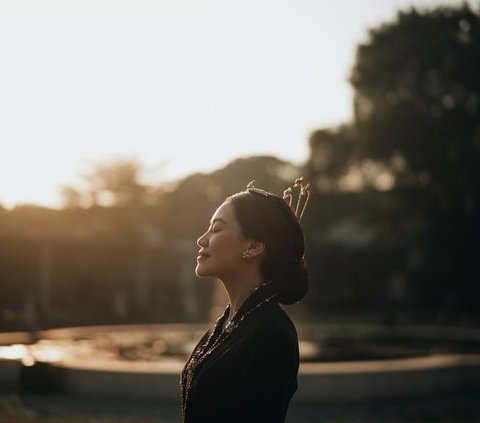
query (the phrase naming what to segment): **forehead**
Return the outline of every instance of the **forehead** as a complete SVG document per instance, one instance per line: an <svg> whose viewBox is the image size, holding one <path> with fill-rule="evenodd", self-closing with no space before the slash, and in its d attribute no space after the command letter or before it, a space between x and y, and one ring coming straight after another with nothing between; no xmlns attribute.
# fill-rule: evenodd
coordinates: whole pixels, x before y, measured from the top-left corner
<svg viewBox="0 0 480 423"><path fill-rule="evenodd" d="M228 223L237 223L237 222L234 211L233 205L229 202L227 201L218 207L211 219L212 224L216 219L220 219Z"/></svg>

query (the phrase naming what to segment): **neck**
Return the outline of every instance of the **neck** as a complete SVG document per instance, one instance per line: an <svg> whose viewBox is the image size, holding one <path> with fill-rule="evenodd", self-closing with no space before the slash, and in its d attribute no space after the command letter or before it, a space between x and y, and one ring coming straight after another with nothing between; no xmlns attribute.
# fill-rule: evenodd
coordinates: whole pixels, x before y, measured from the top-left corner
<svg viewBox="0 0 480 423"><path fill-rule="evenodd" d="M229 299L230 308L229 312L229 316L228 320L230 320L240 308L246 299L256 287L257 287L263 282L259 276L246 279L248 278L243 278L240 280L233 281L231 280L226 281L222 281L227 292Z"/></svg>

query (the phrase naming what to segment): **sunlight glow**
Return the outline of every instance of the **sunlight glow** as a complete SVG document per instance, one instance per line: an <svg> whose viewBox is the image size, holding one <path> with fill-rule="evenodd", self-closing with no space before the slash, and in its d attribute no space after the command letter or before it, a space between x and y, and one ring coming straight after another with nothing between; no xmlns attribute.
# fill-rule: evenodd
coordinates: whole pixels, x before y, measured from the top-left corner
<svg viewBox="0 0 480 423"><path fill-rule="evenodd" d="M65 356L64 352L60 346L45 344L42 341L36 344L28 346L19 344L15 344L8 346L0 346L0 359L13 360L20 360L25 366L31 366L35 364L35 362L56 362L61 360Z"/></svg>
<svg viewBox="0 0 480 423"><path fill-rule="evenodd" d="M28 352L27 348L23 345L17 344L13 344L15 345L5 346L0 346L0 359L14 360L18 360L23 358Z"/></svg>
<svg viewBox="0 0 480 423"><path fill-rule="evenodd" d="M271 0L246 1L194 0L137 1L131 0L67 1L3 0L0 4L0 54L2 58L0 73L1 154L0 159L0 205L8 206L29 201L59 207L61 184L79 184L79 173L84 162L116 157L137 157L147 166L162 166L149 182L156 183L181 177L196 171L211 171L236 158L257 154L270 154L300 165L308 156L307 138L312 130L350 121L352 117L352 92L348 80L357 44L365 39L367 28L393 16L398 8L412 4L433 5L435 0L340 0L335 2Z"/></svg>
<svg viewBox="0 0 480 423"><path fill-rule="evenodd" d="M42 343L33 345L29 349L30 353L33 357L35 361L42 362L55 362L60 361L64 357L64 353L61 348L62 347L50 345L42 345Z"/></svg>

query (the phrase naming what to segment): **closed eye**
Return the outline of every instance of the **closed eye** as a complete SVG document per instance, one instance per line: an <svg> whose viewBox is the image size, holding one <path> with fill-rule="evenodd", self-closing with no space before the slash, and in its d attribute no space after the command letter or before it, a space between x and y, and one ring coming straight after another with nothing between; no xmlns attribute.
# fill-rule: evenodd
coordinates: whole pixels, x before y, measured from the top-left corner
<svg viewBox="0 0 480 423"><path fill-rule="evenodd" d="M222 219L220 218L216 218L212 220L210 223L210 225L207 230L209 232L215 233L220 231L222 228L223 224L227 223Z"/></svg>

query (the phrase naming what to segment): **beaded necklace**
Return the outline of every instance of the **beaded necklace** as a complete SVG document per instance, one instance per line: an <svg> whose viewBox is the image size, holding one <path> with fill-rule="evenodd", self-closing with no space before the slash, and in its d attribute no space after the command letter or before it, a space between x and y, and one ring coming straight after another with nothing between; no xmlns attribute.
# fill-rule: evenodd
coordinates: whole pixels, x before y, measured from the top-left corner
<svg viewBox="0 0 480 423"><path fill-rule="evenodd" d="M229 333L231 333L241 322L243 320L251 313L258 308L259 308L263 305L269 302L269 301L277 296L277 294L276 293L268 297L244 314L237 320L235 324L233 323L235 318L238 313L238 310L235 314L228 322L224 329L224 332Z"/></svg>
<svg viewBox="0 0 480 423"><path fill-rule="evenodd" d="M185 397L182 408L182 422L185 417L186 407L188 399L188 394L192 385L194 373L200 363L202 363L225 339L229 337L246 317L253 312L269 302L278 295L276 293L272 294L241 315L239 313L242 307L252 296L258 289L271 285L271 281L268 281L261 284L254 289L243 302L241 306L226 325L223 331L210 346L210 341L216 332L221 320L223 319L230 306L228 305L222 315L217 320L207 340L192 356L187 367Z"/></svg>
<svg viewBox="0 0 480 423"><path fill-rule="evenodd" d="M211 339L215 333L217 328L230 306L227 306L222 316L218 318L207 340L202 347L195 353L196 365L203 361L219 344L221 340L225 339L228 335L232 333L245 318L254 311L270 301L272 299L278 295L276 293L265 299L246 312L239 316L239 312L241 311L242 307L253 295L258 289L271 285L270 281L262 283L258 286L249 294L235 314L225 327L222 334L217 339L209 348L209 346Z"/></svg>

